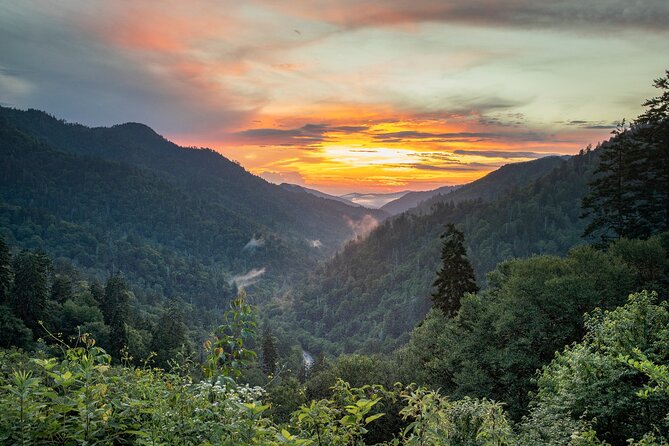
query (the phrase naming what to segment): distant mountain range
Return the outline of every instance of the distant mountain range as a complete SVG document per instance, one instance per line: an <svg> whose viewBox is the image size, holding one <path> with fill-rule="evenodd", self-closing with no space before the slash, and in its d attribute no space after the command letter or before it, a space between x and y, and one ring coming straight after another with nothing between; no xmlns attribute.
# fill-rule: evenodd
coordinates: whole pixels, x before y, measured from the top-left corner
<svg viewBox="0 0 669 446"><path fill-rule="evenodd" d="M387 204L402 197L411 191L400 191L402 192L388 193L352 193L340 196L342 198L355 204L370 208L378 209Z"/></svg>
<svg viewBox="0 0 669 446"><path fill-rule="evenodd" d="M338 201L346 204L350 206L361 207L366 207L359 204L355 203L348 199L343 197L332 195L310 188L294 184L286 183L281 183L280 187L293 192L303 193L307 193L320 198L328 199Z"/></svg>
<svg viewBox="0 0 669 446"><path fill-rule="evenodd" d="M435 189L427 191L404 191L393 193L352 193L339 196L330 195L317 190L293 184L283 183L280 186L288 190L305 192L320 197L339 201L357 206L360 206L372 209L379 209L385 212L389 215L395 215L401 213L417 206L422 202L431 198L437 195L442 195L457 189L462 186L445 186Z"/></svg>
<svg viewBox="0 0 669 446"><path fill-rule="evenodd" d="M459 188L461 186L444 186L433 190L425 191L411 191L398 198L383 205L380 209L392 215L399 214L417 206L422 202L431 198L437 195L441 195L446 194Z"/></svg>

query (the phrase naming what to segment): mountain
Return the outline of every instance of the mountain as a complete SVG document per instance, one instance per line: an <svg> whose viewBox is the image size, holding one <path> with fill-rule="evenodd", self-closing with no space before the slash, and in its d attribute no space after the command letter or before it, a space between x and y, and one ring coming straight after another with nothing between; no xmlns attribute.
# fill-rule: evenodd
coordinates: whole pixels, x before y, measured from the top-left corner
<svg viewBox="0 0 669 446"><path fill-rule="evenodd" d="M523 187L564 164L569 157L555 156L548 156L543 158L525 162L514 163L505 165L476 181L464 185L454 190L449 191L445 194L439 193L419 204L413 211L418 212L429 212L434 204L446 201L452 201L456 203L463 201L481 199L487 201L493 200L514 190Z"/></svg>
<svg viewBox="0 0 669 446"><path fill-rule="evenodd" d="M340 198L344 199L354 204L370 208L377 209L394 200L400 198L411 191L401 191L403 192L387 193L352 193L340 196Z"/></svg>
<svg viewBox="0 0 669 446"><path fill-rule="evenodd" d="M318 260L326 258L347 240L357 236L357 222L385 218L385 213L283 189L245 171L242 167L211 150L180 147L163 138L145 125L133 123L95 128L66 123L40 111L0 108L0 218L2 233L12 245L45 251L101 278L120 269L142 293L160 296L178 296L207 305L229 295L236 280L238 284L251 272L266 272L265 280L256 286L257 295L271 295L273 290L309 270Z"/></svg>
<svg viewBox="0 0 669 446"><path fill-rule="evenodd" d="M441 244L439 237L446 223L453 222L465 232L469 258L473 264L480 285L485 285L485 274L502 260L539 254L563 254L580 242L584 224L580 217L580 201L586 192L597 158L597 152L588 152L567 159L548 158L506 166L477 181L444 195L436 196L420 205L418 209L387 219L365 239L351 242L339 253L312 273L291 298L292 305L283 315L288 325L299 327L295 335L309 352L388 352L405 343L411 330L425 315L430 306L431 287L439 267Z"/></svg>
<svg viewBox="0 0 669 446"><path fill-rule="evenodd" d="M324 193L320 191L302 186L294 184L286 183L281 183L279 186L287 190L294 192L311 194L312 195L321 198L338 201L346 204L352 206L360 207L361 205L355 203L345 198Z"/></svg>
<svg viewBox="0 0 669 446"><path fill-rule="evenodd" d="M415 207L422 202L436 195L443 195L457 189L462 186L444 186L439 188L427 191L411 191L398 198L383 205L380 209L391 215L396 215Z"/></svg>

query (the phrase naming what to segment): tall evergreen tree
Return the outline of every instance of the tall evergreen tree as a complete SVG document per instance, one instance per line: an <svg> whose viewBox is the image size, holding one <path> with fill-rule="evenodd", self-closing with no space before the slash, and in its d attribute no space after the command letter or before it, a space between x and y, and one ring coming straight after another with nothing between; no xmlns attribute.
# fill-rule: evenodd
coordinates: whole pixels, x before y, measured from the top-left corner
<svg viewBox="0 0 669 446"><path fill-rule="evenodd" d="M665 77L655 80L654 86L662 91L660 95L646 101L643 105L647 108L630 129L617 128L612 139L601 146L601 156L596 179L591 185L591 192L583 201L584 216L592 217L591 222L584 232L585 236L598 235L605 243L614 238L620 237L645 239L654 234L669 230L669 69Z"/></svg>
<svg viewBox="0 0 669 446"><path fill-rule="evenodd" d="M636 123L639 128L639 132L645 143L645 154L643 167L645 180L642 192L645 206L644 210L651 224L654 233L669 230L669 70L666 70L665 76L654 81L654 86L660 90L661 94L644 102L646 111L638 117Z"/></svg>
<svg viewBox="0 0 669 446"><path fill-rule="evenodd" d="M262 369L264 373L268 375L273 373L275 371L278 359L278 355L275 341L271 331L269 328L266 328L263 333L262 340Z"/></svg>
<svg viewBox="0 0 669 446"><path fill-rule="evenodd" d="M479 289L475 280L473 268L467 257L464 245L464 234L450 222L441 236L443 241L441 257L442 266L437 274L437 278L433 284L438 289L432 294L433 306L439 308L448 316L453 316L460 309L460 302L465 293L476 293Z"/></svg>
<svg viewBox="0 0 669 446"><path fill-rule="evenodd" d="M39 333L39 323L45 316L48 294L48 277L50 261L45 255L22 250L15 258L13 263L14 277L13 287L10 298L10 304L15 314L35 333Z"/></svg>
<svg viewBox="0 0 669 446"><path fill-rule="evenodd" d="M3 238L0 235L0 306L9 302L9 295L12 285L13 275L11 261L12 263L11 253Z"/></svg>
<svg viewBox="0 0 669 446"><path fill-rule="evenodd" d="M101 308L105 322L110 328L110 341L109 350L112 355L118 358L122 348L128 345L128 332L127 323L129 316L129 306L130 296L129 291L125 282L119 274L115 274L106 282Z"/></svg>
<svg viewBox="0 0 669 446"><path fill-rule="evenodd" d="M598 237L605 243L618 237L635 238L646 238L650 233L649 222L644 218L638 194L643 187L642 163L643 153L643 144L637 137L636 130L627 128L623 122L612 133L613 137L599 147L600 161L595 173L595 179L590 185L592 191L582 200L583 217L590 217L591 221L584 231L584 236Z"/></svg>
<svg viewBox="0 0 669 446"><path fill-rule="evenodd" d="M176 359L176 355L182 347L188 348L187 331L184 321L183 313L175 305L171 305L164 310L155 327L151 345L151 350L156 353L155 361L158 366L167 369L169 366L169 361Z"/></svg>
<svg viewBox="0 0 669 446"><path fill-rule="evenodd" d="M72 298L72 280L68 277L64 275L57 275L53 280L51 287L51 299L61 304L68 300Z"/></svg>

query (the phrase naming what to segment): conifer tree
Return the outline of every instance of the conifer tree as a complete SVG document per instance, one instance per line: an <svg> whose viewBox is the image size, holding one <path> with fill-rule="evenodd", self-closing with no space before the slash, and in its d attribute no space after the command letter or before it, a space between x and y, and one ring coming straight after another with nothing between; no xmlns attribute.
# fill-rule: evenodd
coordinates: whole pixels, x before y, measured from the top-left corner
<svg viewBox="0 0 669 446"><path fill-rule="evenodd" d="M10 299L10 304L15 314L35 333L39 333L39 321L44 319L48 296L48 273L51 261L44 255L27 251L23 251L16 256L13 263L14 281Z"/></svg>
<svg viewBox="0 0 669 446"><path fill-rule="evenodd" d="M275 371L278 359L278 355L275 341L271 331L269 328L266 328L263 333L262 340L262 369L264 373L268 375L273 373Z"/></svg>
<svg viewBox="0 0 669 446"><path fill-rule="evenodd" d="M645 143L643 164L644 180L641 199L644 205L644 211L650 221L652 232L657 233L669 230L669 70L666 70L665 76L654 81L654 86L660 90L661 94L646 101L643 105L647 108L645 112L637 118L636 124L639 129L640 135Z"/></svg>
<svg viewBox="0 0 669 446"><path fill-rule="evenodd" d="M11 289L13 277L11 262L12 262L11 253L3 238L0 236L0 306L9 302L9 294Z"/></svg>
<svg viewBox="0 0 669 446"><path fill-rule="evenodd" d="M61 304L68 300L72 298L72 281L69 277L62 275L57 275L53 280L51 287L51 299Z"/></svg>
<svg viewBox="0 0 669 446"><path fill-rule="evenodd" d="M443 241L441 258L442 266L437 274L437 278L433 284L438 289L432 294L433 306L440 309L448 316L453 316L460 309L460 302L465 293L476 293L479 289L475 280L473 268L467 257L464 245L464 234L450 222L441 236Z"/></svg>
<svg viewBox="0 0 669 446"><path fill-rule="evenodd" d="M130 298L129 291L125 282L118 273L109 279L105 285L104 296L101 305L101 309L105 322L110 328L110 353L117 357L122 348L128 344L128 334L127 323L129 316L129 302Z"/></svg>
<svg viewBox="0 0 669 446"><path fill-rule="evenodd" d="M641 160L643 156L643 144L636 136L635 130L627 128L623 121L612 133L613 137L599 147L600 157L599 164L595 172L596 178L591 184L591 192L582 200L582 206L584 210L583 217L591 217L591 221L585 230L584 236L597 236L605 243L618 237L635 238L644 238L648 236L650 231L648 222L644 217L639 198L640 192L643 187L643 177L641 169Z"/></svg>
<svg viewBox="0 0 669 446"><path fill-rule="evenodd" d="M583 201L584 216L593 217L584 234L588 236L598 235L604 243L618 237L645 239L654 234L669 230L669 69L665 77L655 80L654 85L663 92L658 96L650 99L643 104L648 109L639 116L631 128L620 127L614 131L614 137L601 146L600 164L596 172L597 177L591 185L591 192Z"/></svg>
<svg viewBox="0 0 669 446"><path fill-rule="evenodd" d="M183 314L176 305L171 305L163 312L156 325L151 344L151 350L156 353L156 364L160 367L167 369L169 366L169 361L175 359L177 354L183 346L188 349L187 330L183 320Z"/></svg>

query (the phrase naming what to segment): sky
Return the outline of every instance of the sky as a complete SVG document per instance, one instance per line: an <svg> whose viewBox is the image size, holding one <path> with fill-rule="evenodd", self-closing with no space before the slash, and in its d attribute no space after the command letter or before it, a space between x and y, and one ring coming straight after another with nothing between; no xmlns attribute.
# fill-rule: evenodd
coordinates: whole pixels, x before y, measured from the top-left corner
<svg viewBox="0 0 669 446"><path fill-rule="evenodd" d="M643 100L656 95L651 83L669 68L669 1L665 0L337 0L196 0L182 1L0 0L0 105L22 108L38 108L68 121L104 127L125 122L142 122L181 145L213 148L268 181L294 183L332 193L424 190L472 181L505 164L556 154L571 154L607 138L613 126L623 118L634 119L642 110Z"/></svg>

